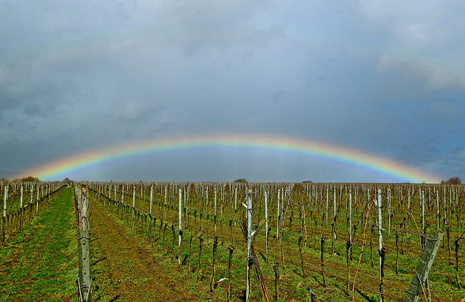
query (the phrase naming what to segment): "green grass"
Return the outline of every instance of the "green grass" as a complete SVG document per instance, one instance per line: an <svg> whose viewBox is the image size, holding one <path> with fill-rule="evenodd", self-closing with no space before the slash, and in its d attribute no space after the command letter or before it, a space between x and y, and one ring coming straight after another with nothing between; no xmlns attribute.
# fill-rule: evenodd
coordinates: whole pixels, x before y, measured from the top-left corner
<svg viewBox="0 0 465 302"><path fill-rule="evenodd" d="M0 248L0 301L60 301L75 300L77 289L75 282L78 272L78 264L77 237L73 204L73 193L72 188L66 188L25 228Z"/></svg>

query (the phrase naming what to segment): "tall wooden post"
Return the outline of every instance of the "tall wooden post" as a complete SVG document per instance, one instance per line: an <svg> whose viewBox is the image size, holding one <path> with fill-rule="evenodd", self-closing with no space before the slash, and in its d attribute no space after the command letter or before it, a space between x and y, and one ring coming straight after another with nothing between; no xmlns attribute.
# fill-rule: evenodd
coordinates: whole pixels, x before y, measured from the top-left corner
<svg viewBox="0 0 465 302"><path fill-rule="evenodd" d="M268 239L268 204L267 197L267 193L265 190L264 195L264 200L265 206L264 204L265 210L265 227L266 245L266 261L268 264L268 254L269 250Z"/></svg>
<svg viewBox="0 0 465 302"><path fill-rule="evenodd" d="M388 238L390 238L391 224L391 207L392 197L390 187L388 187L387 198L388 222Z"/></svg>
<svg viewBox="0 0 465 302"><path fill-rule="evenodd" d="M378 212L378 223L379 245L379 274L380 286L379 284L380 292L380 302L382 302L384 297L383 292L383 279L384 271L383 273L384 257L383 241L382 226L382 204L381 189L378 189L378 198L377 202Z"/></svg>
<svg viewBox="0 0 465 302"><path fill-rule="evenodd" d="M446 187L444 184L443 189L443 198L444 210L443 225L446 226L447 224L447 204L446 191Z"/></svg>
<svg viewBox="0 0 465 302"><path fill-rule="evenodd" d="M235 187L235 212L234 221L236 227L237 221L237 187Z"/></svg>
<svg viewBox="0 0 465 302"><path fill-rule="evenodd" d="M325 226L329 225L328 224L328 217L329 201L329 187L327 187L326 190L326 207L325 222Z"/></svg>
<svg viewBox="0 0 465 302"><path fill-rule="evenodd" d="M277 206L277 215L276 230L277 228L276 234L276 238L279 239L279 229L280 213L280 189L278 189L278 193Z"/></svg>
<svg viewBox="0 0 465 302"><path fill-rule="evenodd" d="M135 191L135 184L133 187L133 197L132 212L131 221L132 219L132 228L134 228L135 220L134 222L135 218Z"/></svg>
<svg viewBox="0 0 465 302"><path fill-rule="evenodd" d="M408 215L410 219L411 207L411 195L410 186L408 189Z"/></svg>
<svg viewBox="0 0 465 302"><path fill-rule="evenodd" d="M164 203L164 221L166 221L167 209L166 210L167 206L167 194L168 188L169 187L165 186Z"/></svg>
<svg viewBox="0 0 465 302"><path fill-rule="evenodd" d="M39 205L39 198L40 190L39 185L37 185L37 189L36 204L36 214L38 213Z"/></svg>
<svg viewBox="0 0 465 302"><path fill-rule="evenodd" d="M215 186L214 191L214 235L216 238L217 234L217 189Z"/></svg>
<svg viewBox="0 0 465 302"><path fill-rule="evenodd" d="M333 212L334 224L336 221L337 213L337 209L336 192L336 188L334 185L333 200L333 210L334 214ZM334 227L336 227L335 224Z"/></svg>
<svg viewBox="0 0 465 302"><path fill-rule="evenodd" d="M153 195L153 184L151 187L150 196L149 211L150 219L151 217L152 211Z"/></svg>
<svg viewBox="0 0 465 302"><path fill-rule="evenodd" d="M19 216L20 214L19 221L19 227L21 230L22 226L24 217L23 204L23 192L24 194L23 184L21 184L20 194L20 209Z"/></svg>
<svg viewBox="0 0 465 302"><path fill-rule="evenodd" d="M30 205L32 208L33 198L33 190L34 186L32 183L30 191Z"/></svg>
<svg viewBox="0 0 465 302"><path fill-rule="evenodd" d="M6 184L4 188L4 199L3 210L2 235L2 242L5 242L5 238L6 222L6 212L7 208L8 190L8 184Z"/></svg>
<svg viewBox="0 0 465 302"><path fill-rule="evenodd" d="M246 207L247 217L247 269L246 292L246 302L250 301L250 270L252 265L254 261L252 253L252 245L251 247L252 241L252 191L250 188L247 195L247 205L243 205Z"/></svg>
<svg viewBox="0 0 465 302"><path fill-rule="evenodd" d="M152 212L153 196L153 184L151 187L150 193L149 210L149 236L153 235L152 234Z"/></svg>
<svg viewBox="0 0 465 302"><path fill-rule="evenodd" d="M178 226L178 231L179 235L178 240L178 264L180 267L181 263L181 251L182 233L182 191L183 190L179 189L179 213L178 221L179 219Z"/></svg>
<svg viewBox="0 0 465 302"><path fill-rule="evenodd" d="M23 186L21 183L21 187L20 192L21 192L20 199L20 208L24 207L23 206Z"/></svg>
<svg viewBox="0 0 465 302"><path fill-rule="evenodd" d="M79 193L78 196L79 232L78 244L79 258L79 278L78 280L80 301L85 302L90 301L91 278L90 277L90 245L89 247L90 237L88 215L88 198L87 194L88 192L87 188L81 188L75 187L75 193Z"/></svg>
<svg viewBox="0 0 465 302"><path fill-rule="evenodd" d="M440 207L439 194L437 190L436 192L436 200L437 214L436 212L437 216L437 229L440 229Z"/></svg>
<svg viewBox="0 0 465 302"><path fill-rule="evenodd" d="M352 247L351 249L352 243L352 192L350 189L349 193L349 197L348 212L349 233L349 259L351 259L350 255L351 253Z"/></svg>
<svg viewBox="0 0 465 302"><path fill-rule="evenodd" d="M425 232L425 205L424 203L425 199L424 195L424 191L421 191L421 211L422 225L422 229L423 235Z"/></svg>

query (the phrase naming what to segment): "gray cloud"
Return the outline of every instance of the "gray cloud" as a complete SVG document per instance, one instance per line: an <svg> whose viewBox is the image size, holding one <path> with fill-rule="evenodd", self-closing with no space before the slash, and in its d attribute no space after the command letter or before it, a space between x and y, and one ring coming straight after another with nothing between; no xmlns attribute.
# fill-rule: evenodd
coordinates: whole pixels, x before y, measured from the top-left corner
<svg viewBox="0 0 465 302"><path fill-rule="evenodd" d="M351 3L242 1L226 2L201 1L189 2L138 1L119 4L102 1L87 3L32 3L28 1L3 1L0 5L0 83L0 141L4 147L0 151L0 176L10 176L28 168L87 150L144 139L203 133L266 133L327 142L376 154L419 167L445 178L452 176L465 167L458 159L463 146L464 83L463 44L464 23L460 15L461 2L453 1L447 4L427 1L381 3L361 0ZM172 180L203 175L201 179L224 180L249 173L257 180L278 179L294 181L310 178L323 181L342 180L353 181L386 180L349 167L339 167L308 158L308 166L291 157L280 158L274 165L255 157L230 160L238 154L215 155L218 150L207 150L203 159L200 154L174 157L164 154L170 165L147 156L145 164L119 162L84 172L98 179L110 179L122 171L132 178L153 178ZM164 167L155 173L150 167Z"/></svg>

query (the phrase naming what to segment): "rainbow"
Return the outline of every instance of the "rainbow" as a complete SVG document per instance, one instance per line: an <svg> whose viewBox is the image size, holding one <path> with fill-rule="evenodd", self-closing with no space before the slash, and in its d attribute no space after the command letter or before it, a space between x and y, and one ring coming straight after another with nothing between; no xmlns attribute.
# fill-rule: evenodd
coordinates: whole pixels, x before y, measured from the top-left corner
<svg viewBox="0 0 465 302"><path fill-rule="evenodd" d="M176 150L215 147L235 147L256 148L301 154L330 160L364 168L379 174L403 181L435 183L440 182L439 178L433 175L391 160L360 151L326 143L279 136L226 134L228 135L208 135L155 139L129 143L116 146L103 148L78 154L60 159L21 173L14 178L18 178L31 175L42 180L51 180L59 176L73 171L90 167L118 158L131 157L143 154L165 151L172 151Z"/></svg>

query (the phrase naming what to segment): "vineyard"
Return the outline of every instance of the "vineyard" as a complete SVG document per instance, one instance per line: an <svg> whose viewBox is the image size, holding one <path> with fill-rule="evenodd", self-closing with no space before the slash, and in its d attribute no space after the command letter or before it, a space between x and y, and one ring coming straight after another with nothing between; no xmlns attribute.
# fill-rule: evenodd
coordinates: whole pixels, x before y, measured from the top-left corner
<svg viewBox="0 0 465 302"><path fill-rule="evenodd" d="M459 301L465 297L465 270L463 261L464 249L461 244L465 233L464 216L464 187L460 185L399 184L287 183L114 183L91 182L74 184L76 226L86 224L90 243L90 263L89 300L102 301L170 301L192 300L201 301L397 301L405 299L411 283L418 284L420 301ZM62 191L59 183L5 184L1 188L4 207L2 228L3 242L0 252L35 221L37 215L56 204L52 202ZM439 245L426 282L416 282L416 271L423 253L434 241ZM80 294L75 284L74 299ZM0 265L7 263L0 255ZM79 245L77 238L69 244Z"/></svg>

